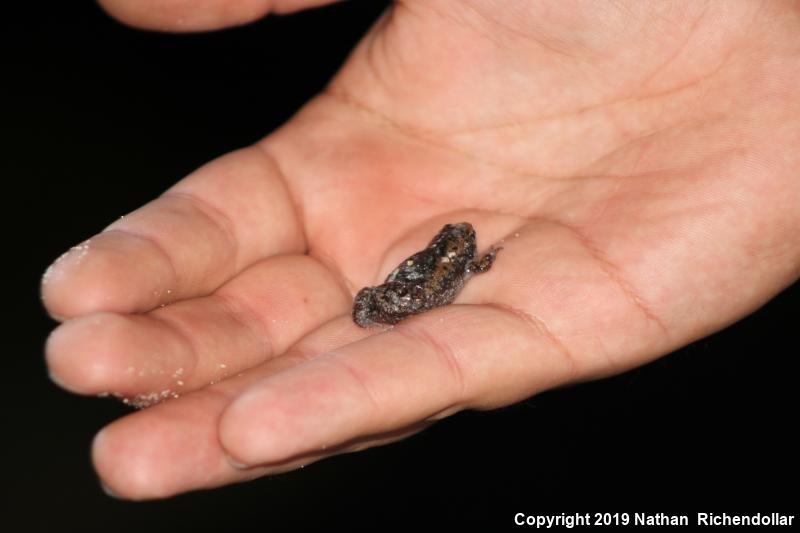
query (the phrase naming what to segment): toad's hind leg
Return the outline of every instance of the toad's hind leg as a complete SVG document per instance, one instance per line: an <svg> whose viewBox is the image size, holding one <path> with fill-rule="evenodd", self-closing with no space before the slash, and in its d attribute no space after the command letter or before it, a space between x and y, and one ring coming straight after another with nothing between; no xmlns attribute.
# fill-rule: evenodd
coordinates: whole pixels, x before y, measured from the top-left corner
<svg viewBox="0 0 800 533"><path fill-rule="evenodd" d="M491 247L489 251L478 260L470 263L467 268L467 272L472 273L482 273L488 271L491 267L494 261L498 251L502 250L502 247Z"/></svg>

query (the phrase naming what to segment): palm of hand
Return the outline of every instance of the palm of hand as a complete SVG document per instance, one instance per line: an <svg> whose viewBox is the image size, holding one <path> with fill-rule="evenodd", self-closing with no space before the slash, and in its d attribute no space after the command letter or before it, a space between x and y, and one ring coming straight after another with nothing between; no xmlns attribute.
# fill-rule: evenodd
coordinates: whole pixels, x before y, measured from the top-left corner
<svg viewBox="0 0 800 533"><path fill-rule="evenodd" d="M798 275L800 243L792 230L798 221L797 155L791 150L800 142L796 87L788 81L799 72L797 18L778 4L718 8L601 14L597 5L552 9L511 1L501 14L476 1L457 11L450 2L401 2L368 35L326 92L258 146L231 154L199 170L162 197L116 224L51 271L43 294L51 313L77 318L59 327L49 341L48 359L56 377L78 392L112 391L141 399L181 394L180 398L121 419L99 434L93 453L102 478L116 491L128 497L156 497L290 468L329 454L399 438L459 409L501 406L564 382L611 374L642 363L719 328L759 306ZM377 283L403 258L422 247L445 222L472 221L482 249L501 239L504 247L492 272L470 281L455 306L434 310L386 331L360 331L349 318L351 295L362 286Z"/></svg>

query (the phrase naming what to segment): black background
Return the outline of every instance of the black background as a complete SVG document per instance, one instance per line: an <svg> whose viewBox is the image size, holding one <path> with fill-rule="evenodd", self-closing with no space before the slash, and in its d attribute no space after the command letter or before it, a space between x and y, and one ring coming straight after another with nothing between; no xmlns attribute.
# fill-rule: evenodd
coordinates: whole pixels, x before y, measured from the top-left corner
<svg viewBox="0 0 800 533"><path fill-rule="evenodd" d="M93 433L128 409L112 401L75 397L49 383L42 358L43 341L54 324L43 312L38 295L38 278L50 262L67 249L148 200L203 162L256 140L286 120L323 85L388 2L355 1L287 17L272 17L240 29L193 35L170 35L137 31L118 24L87 0L30 3L28 12L3 17L3 63L2 172L5 197L4 208L6 284L6 352L3 356L3 501L16 521L15 531L137 531L278 530L362 525L381 529L395 523L410 525L426 520L453 527L477 524L493 529L512 525L513 513L550 514L565 512L796 512L797 490L788 487L798 474L796 423L798 352L795 337L800 290L796 284L753 315L731 327L646 366L614 378L550 392L495 412L459 414L404 442L316 463L302 470L216 490L183 495L165 501L134 503L112 500L101 491L87 455Z"/></svg>

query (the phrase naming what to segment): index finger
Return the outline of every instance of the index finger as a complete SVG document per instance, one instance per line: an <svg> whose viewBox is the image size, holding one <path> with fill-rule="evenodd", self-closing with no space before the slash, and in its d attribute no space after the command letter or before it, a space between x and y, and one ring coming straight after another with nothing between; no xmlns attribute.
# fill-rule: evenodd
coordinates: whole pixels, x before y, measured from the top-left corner
<svg viewBox="0 0 800 533"><path fill-rule="evenodd" d="M398 431L425 420L436 420L466 408L491 408L510 403L573 379L575 375L573 364L547 335L516 313L494 306L454 305L411 318L389 329L316 356L306 362L251 384L222 412L219 425L219 441L228 456L242 467L279 463L320 450L332 449L360 437ZM313 333L308 340L295 347L317 353L315 342L324 345Z"/></svg>
<svg viewBox="0 0 800 533"><path fill-rule="evenodd" d="M58 318L67 318L100 311L123 312L142 312L172 301L208 294L239 272L259 259L281 253L302 252L305 245L301 226L289 192L274 160L259 147L250 147L223 156L205 165L166 191L163 195L110 225L100 233L68 251L47 269L42 280L42 297L48 313Z"/></svg>

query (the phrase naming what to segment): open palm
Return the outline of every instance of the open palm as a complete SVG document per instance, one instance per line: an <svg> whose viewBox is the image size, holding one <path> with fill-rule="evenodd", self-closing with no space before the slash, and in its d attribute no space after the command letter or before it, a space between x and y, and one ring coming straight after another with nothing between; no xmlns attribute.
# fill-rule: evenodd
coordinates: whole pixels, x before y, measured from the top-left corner
<svg viewBox="0 0 800 533"><path fill-rule="evenodd" d="M44 275L43 294L48 311L65 320L48 340L47 357L54 379L70 390L86 394L113 393L148 408L118 420L97 434L92 455L101 477L114 492L130 499L159 497L293 468L325 456L401 438L461 409L503 406L559 384L614 374L645 362L718 329L760 306L800 274L800 89L800 10L794 2L635 2L408 0L396 3L372 29L331 84L286 125L257 144L209 163L153 201L67 253ZM410 318L392 328L363 330L350 319L353 294L363 286L380 283L399 261L423 247L443 224L464 221L474 224L481 252L494 243L503 246L491 271L471 280L453 305ZM136 0L103 0L112 14L141 27L204 29L238 23L261 14L250 2L208 0L202 10L177 0L165 0L144 12ZM275 0L273 9L288 10L325 2L309 0Z"/></svg>

